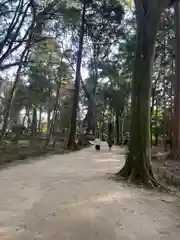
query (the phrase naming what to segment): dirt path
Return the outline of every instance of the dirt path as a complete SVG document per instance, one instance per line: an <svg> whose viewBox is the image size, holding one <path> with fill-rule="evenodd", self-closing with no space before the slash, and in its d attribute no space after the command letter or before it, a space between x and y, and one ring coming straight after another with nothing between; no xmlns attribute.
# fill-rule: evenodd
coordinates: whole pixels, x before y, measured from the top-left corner
<svg viewBox="0 0 180 240"><path fill-rule="evenodd" d="M180 201L174 196L128 187L121 183L117 183L107 179L106 173L113 172L123 164L125 158L120 154L118 149L109 154L107 147L104 145L101 151L96 153L93 148L86 149L82 151L65 155L53 156L45 158L41 160L19 165L6 169L0 171L0 240L61 240L145 240L179 240L180 232Z"/></svg>

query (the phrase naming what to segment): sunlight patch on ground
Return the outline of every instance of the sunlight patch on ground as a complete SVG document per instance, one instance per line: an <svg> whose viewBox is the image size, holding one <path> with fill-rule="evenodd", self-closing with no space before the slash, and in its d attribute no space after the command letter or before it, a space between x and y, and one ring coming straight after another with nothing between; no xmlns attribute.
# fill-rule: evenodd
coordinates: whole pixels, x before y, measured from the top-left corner
<svg viewBox="0 0 180 240"><path fill-rule="evenodd" d="M114 202L112 201L119 202L125 202L129 199L132 199L130 200L137 198L137 199L141 198L137 195L137 197L134 193L133 195L132 193L125 190L126 191L121 191L123 192L119 191L115 192L106 194L107 195L99 196L96 200L96 201L101 202Z"/></svg>
<svg viewBox="0 0 180 240"><path fill-rule="evenodd" d="M99 212L100 211L94 208L82 206L76 209L76 212L77 210L76 216L79 215L81 216L79 217L88 218L86 219L92 218L90 219L96 218Z"/></svg>
<svg viewBox="0 0 180 240"><path fill-rule="evenodd" d="M114 162L118 162L121 160L111 158L107 158L105 159L94 159L95 162L110 162L108 161Z"/></svg>
<svg viewBox="0 0 180 240"><path fill-rule="evenodd" d="M106 194L108 195L101 196L97 198L97 201L100 202L110 202L114 201L114 195L112 194Z"/></svg>

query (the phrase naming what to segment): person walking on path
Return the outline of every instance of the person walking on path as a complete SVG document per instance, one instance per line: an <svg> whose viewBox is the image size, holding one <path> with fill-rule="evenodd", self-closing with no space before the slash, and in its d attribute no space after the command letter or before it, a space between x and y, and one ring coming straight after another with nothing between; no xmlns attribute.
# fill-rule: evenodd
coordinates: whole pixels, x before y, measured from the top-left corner
<svg viewBox="0 0 180 240"><path fill-rule="evenodd" d="M100 139L100 135L98 132L97 137L95 140L95 147L96 151L100 151L101 140Z"/></svg>

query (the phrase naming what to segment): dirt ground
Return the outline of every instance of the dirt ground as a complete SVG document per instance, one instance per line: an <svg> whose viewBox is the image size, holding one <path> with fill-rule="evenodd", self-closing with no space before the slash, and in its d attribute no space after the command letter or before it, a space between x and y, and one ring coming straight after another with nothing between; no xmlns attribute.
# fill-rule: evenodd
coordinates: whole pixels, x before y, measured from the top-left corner
<svg viewBox="0 0 180 240"><path fill-rule="evenodd" d="M123 151L118 148L109 153L106 145L104 143L100 152L95 152L93 147L77 152L64 155L56 155L44 158L39 158L39 161L30 161L25 164L20 164L0 171L0 240L62 240L146 240L179 240L180 232L180 199L174 195L156 192L128 186L124 183L108 180L107 173L115 172L123 165L124 161Z"/></svg>

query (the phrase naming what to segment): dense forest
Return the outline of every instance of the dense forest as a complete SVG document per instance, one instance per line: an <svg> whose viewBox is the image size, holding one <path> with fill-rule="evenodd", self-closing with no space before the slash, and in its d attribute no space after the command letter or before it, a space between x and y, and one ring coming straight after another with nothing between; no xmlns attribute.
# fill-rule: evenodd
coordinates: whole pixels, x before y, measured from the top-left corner
<svg viewBox="0 0 180 240"><path fill-rule="evenodd" d="M128 143L128 155L124 166L116 175L134 181L139 180L144 183L159 186L153 171L151 161L152 155L151 150L153 146L161 146L171 159L179 159L180 143L180 50L179 46L180 38L180 1L164 0L74 0L70 1L66 0L1 0L0 5L0 121L1 128L0 139L0 164L18 159L49 152L60 152L66 149L73 150L86 146L92 138L99 134L102 140L106 140L108 132L108 124L112 123L114 140L117 145Z"/></svg>

